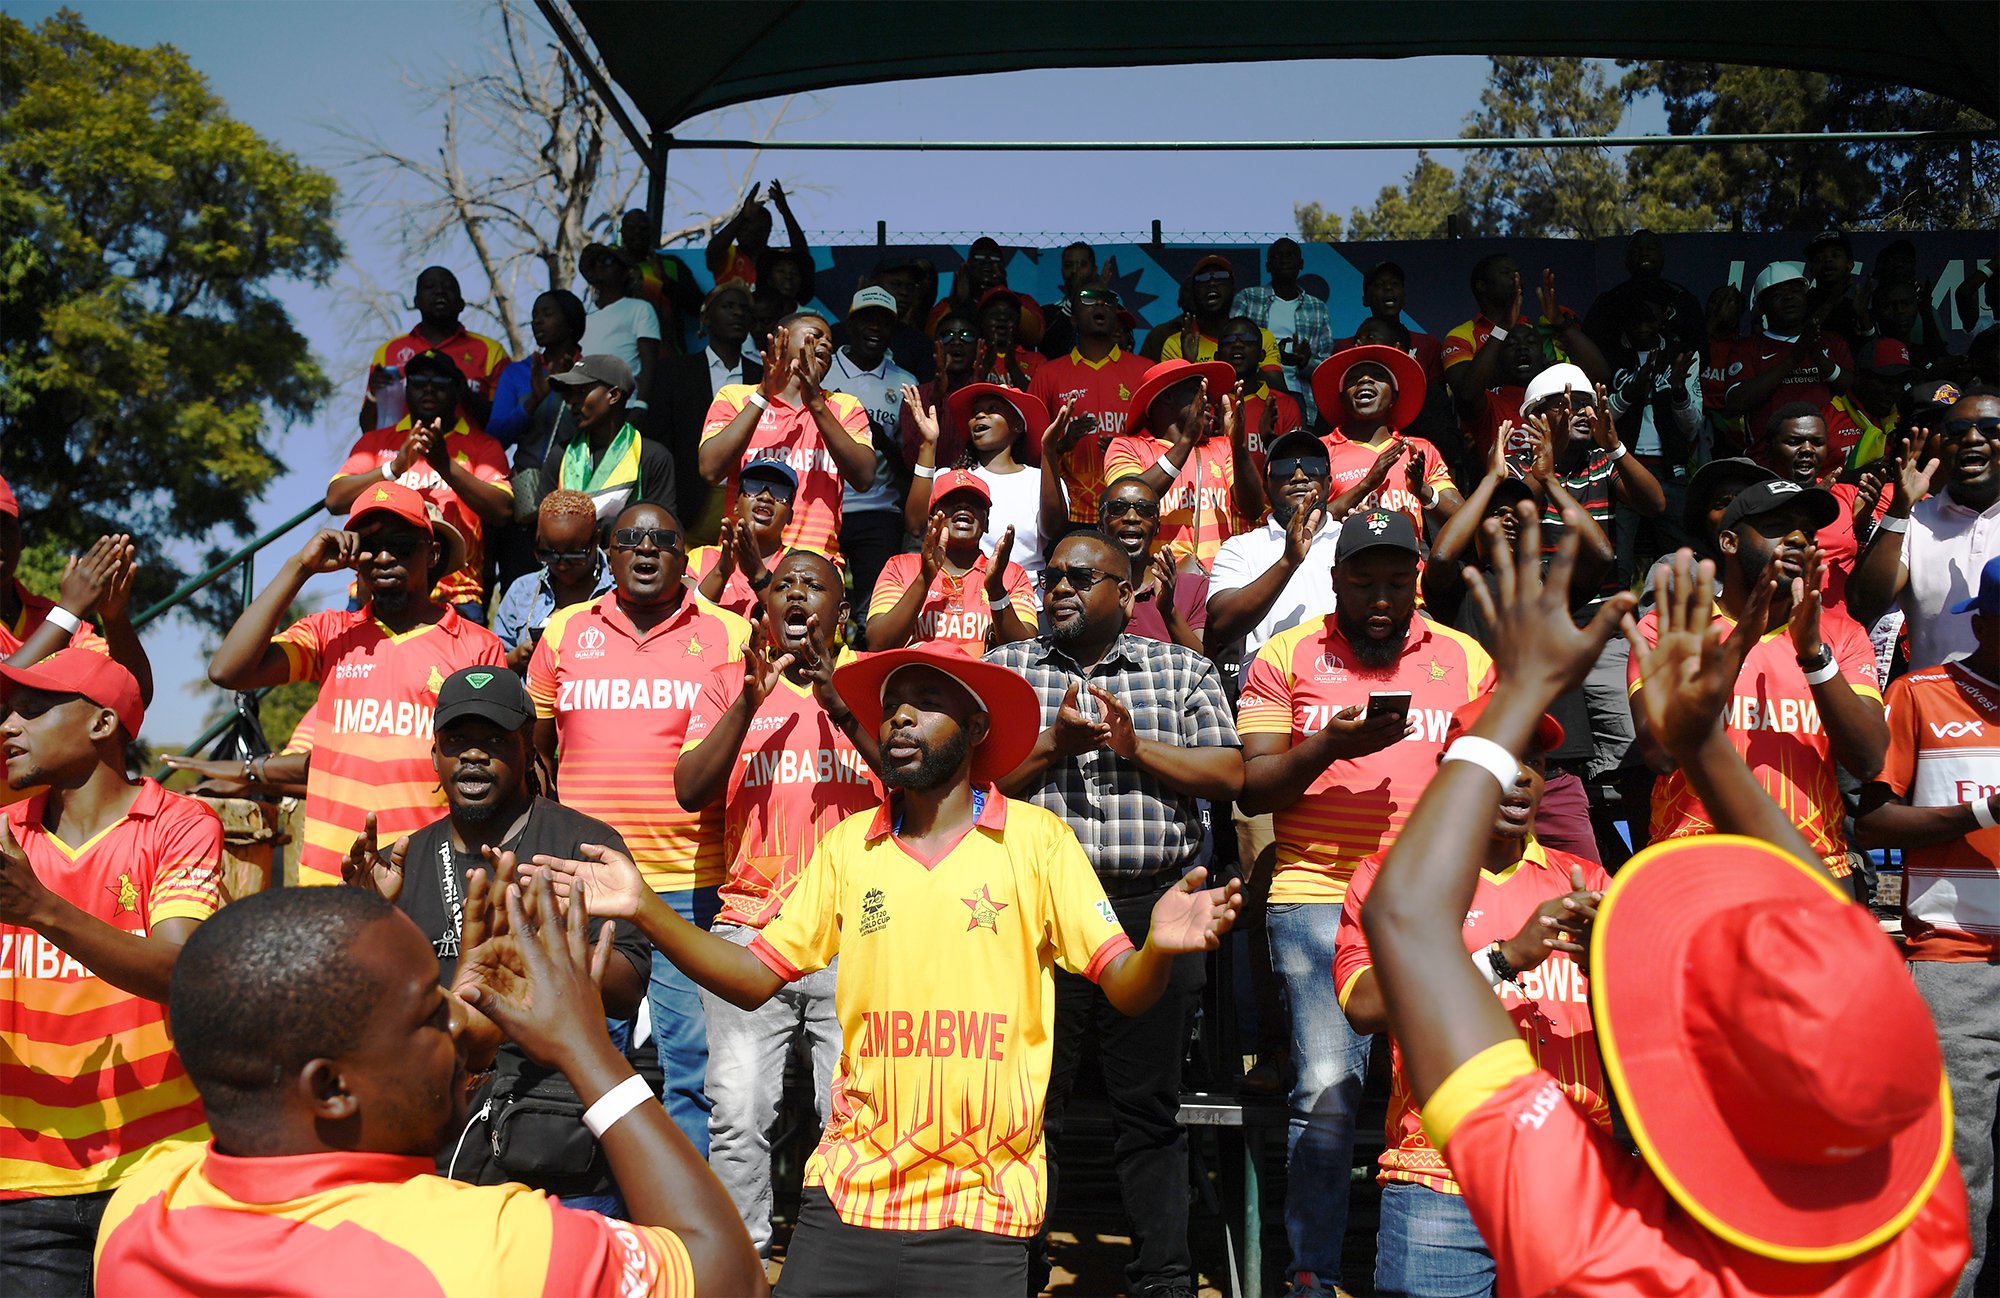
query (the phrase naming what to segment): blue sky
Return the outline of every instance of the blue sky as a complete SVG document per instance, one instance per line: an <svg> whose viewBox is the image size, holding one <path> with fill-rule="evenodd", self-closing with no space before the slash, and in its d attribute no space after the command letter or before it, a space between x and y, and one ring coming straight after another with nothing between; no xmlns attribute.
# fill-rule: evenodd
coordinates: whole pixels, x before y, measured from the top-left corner
<svg viewBox="0 0 2000 1298"><path fill-rule="evenodd" d="M793 101L779 133L801 138L1268 138L1285 135L1402 138L1455 136L1485 82L1485 59L1453 58L1040 72L854 87ZM1293 203L1315 199L1343 214L1407 172L1414 154L1371 152L1331 154L763 154L754 174L782 179L808 232L872 231L879 218L894 231L1141 231L1157 218L1170 231L1275 232L1291 228ZM96 31L131 44L171 43L184 51L236 117L312 164L333 169L344 155L338 129L429 141L439 134L439 120L402 81L405 70L419 77L477 59L486 9L467 0L250 3L121 0L71 4ZM315 498L357 432L353 416L368 355L382 337L357 330L350 285L359 280L400 285L417 269L382 235L376 215L349 201L342 209L349 289L286 285L281 295L340 389L316 417L274 435L287 470L253 511L264 525L284 520ZM148 738L160 743L191 738L216 701L202 674L210 644L180 622L148 634L161 689L148 719ZM724 207L746 159L702 153L675 158L670 174L708 207ZM738 113L725 123L690 123L681 134L740 134L747 123ZM58 6L0 0L0 10L36 23ZM307 599L330 603L339 583L324 577L307 588ZM259 570L260 584L288 549L273 548Z"/></svg>

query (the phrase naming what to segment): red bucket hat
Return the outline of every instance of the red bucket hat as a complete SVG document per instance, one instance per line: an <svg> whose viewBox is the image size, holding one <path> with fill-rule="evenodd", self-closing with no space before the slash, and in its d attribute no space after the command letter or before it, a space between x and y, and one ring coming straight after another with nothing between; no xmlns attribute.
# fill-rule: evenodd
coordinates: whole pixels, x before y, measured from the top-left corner
<svg viewBox="0 0 2000 1298"><path fill-rule="evenodd" d="M1237 380L1233 366L1221 361L1194 361L1178 358L1156 363L1148 369L1130 399L1125 427L1125 436L1148 436L1146 417L1152 403L1166 390L1190 378L1200 378L1205 381L1211 404L1223 394L1232 391Z"/></svg>
<svg viewBox="0 0 2000 1298"><path fill-rule="evenodd" d="M1753 1254L1793 1263L1839 1262L1881 1245L1915 1218L1949 1166L1952 1143L1949 1093L1932 1019L1897 955L1870 914L1819 872L1758 839L1714 834L1655 844L1618 873L1599 910L1591 941L1592 1009L1606 1069L1644 1159L1676 1202L1712 1234Z"/></svg>
<svg viewBox="0 0 2000 1298"><path fill-rule="evenodd" d="M63 648L30 666L17 667L0 664L0 699L10 695L15 688L28 688L55 694L75 694L114 712L128 737L136 738L144 720L144 705L141 691L131 671L103 654L85 648Z"/></svg>
<svg viewBox="0 0 2000 1298"><path fill-rule="evenodd" d="M1408 427L1421 411L1426 397L1427 382L1422 369L1412 357L1396 347L1378 344L1364 344L1346 348L1330 356L1316 367L1310 379L1315 404L1331 425L1339 425L1335 413L1345 409L1343 391L1348 374L1358 364L1373 363L1387 370L1395 387L1395 399L1387 419L1393 431L1400 431Z"/></svg>
<svg viewBox="0 0 2000 1298"><path fill-rule="evenodd" d="M883 718L882 693L890 676L903 667L919 665L931 666L958 681L979 703L989 716L989 733L973 752L972 775L975 783L989 784L1012 771L1031 751L1040 730L1040 703L1032 686L1017 672L972 656L956 643L930 643L859 656L834 671L833 685L864 728L879 734Z"/></svg>
<svg viewBox="0 0 2000 1298"><path fill-rule="evenodd" d="M16 496L4 477L0 477L0 514L11 516L18 519L20 514L19 506Z"/></svg>
<svg viewBox="0 0 2000 1298"><path fill-rule="evenodd" d="M974 401L983 396L995 397L1010 404L1022 420L1023 431L1021 442L1025 460L1030 463L1039 464L1042 435L1049 420L1047 408L1040 399L1024 391L998 384L981 382L967 385L951 393L948 399L948 409L953 420L961 427L966 427Z"/></svg>

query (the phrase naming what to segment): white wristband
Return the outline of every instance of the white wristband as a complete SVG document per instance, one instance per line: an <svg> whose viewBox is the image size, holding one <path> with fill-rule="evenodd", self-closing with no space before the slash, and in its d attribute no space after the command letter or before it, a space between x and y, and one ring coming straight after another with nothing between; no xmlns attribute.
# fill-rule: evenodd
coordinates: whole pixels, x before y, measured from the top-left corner
<svg viewBox="0 0 2000 1298"><path fill-rule="evenodd" d="M1610 450L1609 455L1609 460L1613 463L1615 463L1623 458L1629 453L1629 449L1621 442Z"/></svg>
<svg viewBox="0 0 2000 1298"><path fill-rule="evenodd" d="M760 391L753 391L746 400L748 404L756 405L760 410L768 410L769 402Z"/></svg>
<svg viewBox="0 0 2000 1298"><path fill-rule="evenodd" d="M1489 332L1489 339L1499 341L1505 341L1509 336L1509 330L1499 326L1493 326Z"/></svg>
<svg viewBox="0 0 2000 1298"><path fill-rule="evenodd" d="M1169 474L1170 480L1177 480L1183 470L1183 466L1163 456L1157 461L1157 465Z"/></svg>
<svg viewBox="0 0 2000 1298"><path fill-rule="evenodd" d="M933 479L937 471L935 467L926 467L919 465L914 465L911 470L914 477L922 479Z"/></svg>
<svg viewBox="0 0 2000 1298"><path fill-rule="evenodd" d="M1990 830L2000 826L2000 820L1997 820L1990 805L1990 800L1981 798L1973 801L1968 804L1976 823L1981 829Z"/></svg>
<svg viewBox="0 0 2000 1298"><path fill-rule="evenodd" d="M1906 517L1899 517L1886 514L1876 522L1876 529L1880 531L1899 534L1905 533L1909 527L1910 519Z"/></svg>
<svg viewBox="0 0 2000 1298"><path fill-rule="evenodd" d="M1804 679L1810 685L1816 685L1825 683L1840 675L1840 666L1837 660L1829 662L1823 667L1805 674Z"/></svg>
<svg viewBox="0 0 2000 1298"><path fill-rule="evenodd" d="M381 466L381 475L385 480L394 481L396 476L393 466L393 460L385 463Z"/></svg>
<svg viewBox="0 0 2000 1298"><path fill-rule="evenodd" d="M1465 761L1489 772L1499 783L1503 794L1511 790L1515 785L1520 769L1519 759L1504 747L1490 740L1473 736L1464 736L1453 743L1443 756L1442 762Z"/></svg>
<svg viewBox="0 0 2000 1298"><path fill-rule="evenodd" d="M68 610L59 606L52 606L46 614L44 620L71 634L75 633L82 627L82 619Z"/></svg>
<svg viewBox="0 0 2000 1298"><path fill-rule="evenodd" d="M610 1128L634 1109L656 1097L645 1078L635 1073L603 1094L584 1112L582 1122L595 1138L601 1139Z"/></svg>
<svg viewBox="0 0 2000 1298"><path fill-rule="evenodd" d="M1004 591L999 597L988 595L987 600L989 611L996 615L1003 612L1012 607L1012 596Z"/></svg>
<svg viewBox="0 0 2000 1298"><path fill-rule="evenodd" d="M1490 987L1498 987L1502 980L1493 967L1490 945L1472 953L1472 962Z"/></svg>

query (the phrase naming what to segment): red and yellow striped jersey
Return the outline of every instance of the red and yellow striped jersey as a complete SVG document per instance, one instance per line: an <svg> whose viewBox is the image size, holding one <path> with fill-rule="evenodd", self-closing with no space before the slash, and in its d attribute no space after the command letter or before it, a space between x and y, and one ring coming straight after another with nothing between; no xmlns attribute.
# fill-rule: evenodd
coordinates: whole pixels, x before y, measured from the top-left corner
<svg viewBox="0 0 2000 1298"><path fill-rule="evenodd" d="M723 809L723 853L728 874L719 894L722 907L716 921L761 928L777 912L817 842L847 816L875 807L881 799L881 785L845 732L836 727L811 690L783 676L755 713L729 779ZM717 670L702 691L688 722L683 751L695 749L743 693L743 667L732 663ZM853 659L845 650L836 658L836 667Z"/></svg>
<svg viewBox="0 0 2000 1298"><path fill-rule="evenodd" d="M1031 378L1028 390L1053 415L1065 401L1076 401L1073 416L1089 415L1097 420L1097 432L1083 436L1062 460L1061 471L1071 521L1095 527L1097 521L1098 499L1107 483L1104 473L1104 453L1110 439L1123 432L1133 392L1141 386L1150 363L1143 357L1114 348L1103 360L1092 363L1075 350L1042 366Z"/></svg>
<svg viewBox="0 0 2000 1298"><path fill-rule="evenodd" d="M1456 490L1450 471L1438 449L1425 439L1405 435L1405 445L1381 486L1356 506L1357 511L1376 509L1402 513L1411 520L1419 538L1425 534L1424 508L1409 486L1408 469L1414 457L1421 456L1425 464L1423 482L1435 491ZM1377 446L1350 439L1337 430L1322 437L1330 462L1329 498L1336 497L1363 482L1390 443Z"/></svg>
<svg viewBox="0 0 2000 1298"><path fill-rule="evenodd" d="M1234 453L1227 439L1218 434L1195 446L1161 499L1159 542L1192 555L1207 569L1224 540L1262 521L1239 516L1233 492L1236 480ZM1103 475L1107 484L1127 475L1144 474L1170 450L1172 443L1143 434L1114 437L1105 453Z"/></svg>
<svg viewBox="0 0 2000 1298"><path fill-rule="evenodd" d="M892 831L893 803L847 818L821 842L781 909L749 947L771 969L791 981L841 959L835 997L844 1048L832 1089L832 1116L805 1172L805 1184L824 1187L842 1222L876 1229L933 1230L956 1226L1024 1239L1039 1229L1047 1208L1042 1116L1052 1060L1053 965L1095 980L1107 964L1131 946L1074 834L1060 819L1031 803L1011 801L990 788L967 836L934 859L919 858Z"/></svg>
<svg viewBox="0 0 2000 1298"><path fill-rule="evenodd" d="M437 601L451 605L480 600L483 592L484 522L480 516L444 479L433 463L419 458L396 481L416 491L463 535L468 553L464 566L439 578L433 591ZM472 428L462 416L444 435L452 460L476 478L513 492L506 450L493 437ZM383 466L392 463L415 427L413 417L405 416L398 424L367 433L355 443L333 478L362 474L378 476ZM366 502L366 491L354 507Z"/></svg>
<svg viewBox="0 0 2000 1298"><path fill-rule="evenodd" d="M1332 717L1348 706L1367 706L1371 692L1409 692L1410 714L1420 732L1360 759L1332 761L1294 804L1275 813L1276 867L1270 897L1273 902L1341 902L1356 863L1389 847L1434 774L1452 712L1491 688L1494 674L1490 657L1473 638L1414 615L1400 657L1386 669L1365 668L1330 613L1270 638L1243 674L1238 733L1288 735L1293 745L1325 728Z"/></svg>
<svg viewBox="0 0 2000 1298"><path fill-rule="evenodd" d="M799 478L792 516L781 541L785 548L809 548L829 556L838 555L844 476L811 411L774 396L754 427L739 464L727 480L725 511L733 518L741 466L760 460L778 460L789 466ZM716 437L741 411L758 389L754 385L730 384L717 391L704 420L701 437L704 443ZM826 392L828 409L845 434L864 447L873 447L867 411L857 398L843 392Z"/></svg>
<svg viewBox="0 0 2000 1298"><path fill-rule="evenodd" d="M300 884L339 884L341 859L364 828L367 813L376 813L380 840L385 844L435 821L446 804L432 764L432 719L437 691L448 676L467 666L505 666L505 650L495 636L447 608L439 621L396 635L375 619L369 607L355 612L326 610L301 619L274 639L289 660L289 679L319 682L299 879Z"/></svg>
<svg viewBox="0 0 2000 1298"><path fill-rule="evenodd" d="M1836 878L1851 872L1842 822L1844 812L1830 743L1786 626L1765 634L1747 655L1724 719L1725 732L1760 784L1798 828ZM1875 653L1865 631L1841 610L1830 606L1820 612L1821 639L1832 652L1847 687L1879 702ZM1711 817L1678 770L1655 780L1651 811L1651 841L1717 833ZM1650 645L1657 642L1657 614L1649 613L1637 623L1639 635ZM1640 660L1635 654L1628 665L1628 694L1641 689ZM1736 625L1717 605L1713 624L1729 634Z"/></svg>
<svg viewBox="0 0 2000 1298"><path fill-rule="evenodd" d="M0 658L5 658L20 650L28 637L41 627L55 602L31 592L16 579L14 585L21 611L11 625L0 623ZM85 648L108 655L108 646L92 625L85 621L70 637L66 647ZM0 807L32 796L46 786L35 786L15 791L0 778Z"/></svg>
<svg viewBox="0 0 2000 1298"><path fill-rule="evenodd" d="M95 1255L96 1289L105 1294L306 1296L339 1293L390 1295L479 1295L494 1298L683 1298L696 1292L687 1249L673 1232L566 1208L543 1193L518 1184L474 1186L437 1177L430 1157L346 1152L269 1157L228 1157L204 1142L160 1152L141 1166L113 1197L102 1220Z"/></svg>
<svg viewBox="0 0 2000 1298"><path fill-rule="evenodd" d="M539 717L556 721L558 740L558 783L563 804L608 823L623 836L649 888L661 893L719 884L724 874L721 808L712 806L694 814L682 810L674 794L674 770L701 690L723 664L740 664L750 628L743 619L688 592L674 614L642 635L621 608L612 590L592 601L558 610L549 619L529 664L528 689Z"/></svg>
<svg viewBox="0 0 2000 1298"><path fill-rule="evenodd" d="M1519 977L1519 986L1503 982L1494 989L1537 1065L1555 1078L1578 1107L1606 1132L1610 1130L1610 1108L1588 999L1588 975L1568 954L1559 951ZM1468 952L1476 952L1517 935L1543 903L1571 892L1571 867L1581 867L1588 889L1609 889L1610 879L1600 865L1528 839L1521 860L1498 874L1481 870L1462 932ZM1392 1085L1379 1180L1412 1182L1443 1193L1461 1192L1441 1153L1427 1140L1403 1070L1400 1049L1392 1038ZM1340 917L1332 972L1343 1009L1356 980L1373 962L1359 917L1384 861L1380 854L1359 863L1350 882Z"/></svg>
<svg viewBox="0 0 2000 1298"><path fill-rule="evenodd" d="M163 1004L117 989L33 929L0 922L0 1199L102 1192L119 1183L150 1148L163 1141L200 1141L209 1134L199 1099L170 1041ZM218 907L223 834L217 814L195 799L166 792L148 778L127 816L74 849L44 829L45 793L0 812L40 881L73 905L115 928L142 935L166 919L207 919Z"/></svg>
<svg viewBox="0 0 2000 1298"><path fill-rule="evenodd" d="M1913 671L1892 682L1886 696L1889 743L1879 780L1912 806L1959 806L2000 794L2000 683L1978 675L1965 660ZM1991 963L2000 960L2000 829L1975 829L1962 838L1925 847L1904 847L1903 928L1909 960Z"/></svg>
<svg viewBox="0 0 2000 1298"><path fill-rule="evenodd" d="M993 618L986 597L985 582L992 556L982 555L961 578L940 569L931 582L920 609L912 643L946 642L959 644L976 657L985 653ZM895 607L912 584L921 579L921 555L900 554L889 557L878 577L869 602L868 617L873 618ZM1012 608L1031 628L1038 621L1032 581L1018 563L1009 561L1002 580Z"/></svg>

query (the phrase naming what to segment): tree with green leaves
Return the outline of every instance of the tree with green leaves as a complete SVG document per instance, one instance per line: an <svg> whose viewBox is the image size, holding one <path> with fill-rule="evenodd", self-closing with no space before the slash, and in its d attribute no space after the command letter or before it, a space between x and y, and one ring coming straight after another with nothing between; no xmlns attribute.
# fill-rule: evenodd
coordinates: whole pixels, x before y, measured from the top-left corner
<svg viewBox="0 0 2000 1298"><path fill-rule="evenodd" d="M106 532L131 531L143 547L139 600L162 595L184 576L160 545L167 539L206 539L249 530L250 506L281 467L268 448L274 426L306 417L327 393L326 379L272 288L282 278L325 283L342 255L333 220L335 183L234 120L180 51L166 45L143 49L105 39L67 9L33 27L0 13L0 426L0 466L21 497L33 572ZM226 623L236 600L215 591L212 611Z"/></svg>

